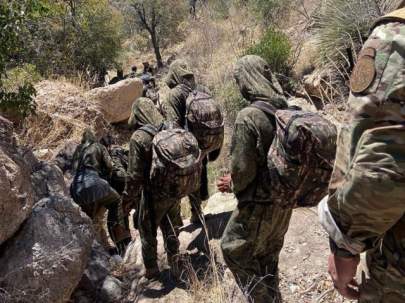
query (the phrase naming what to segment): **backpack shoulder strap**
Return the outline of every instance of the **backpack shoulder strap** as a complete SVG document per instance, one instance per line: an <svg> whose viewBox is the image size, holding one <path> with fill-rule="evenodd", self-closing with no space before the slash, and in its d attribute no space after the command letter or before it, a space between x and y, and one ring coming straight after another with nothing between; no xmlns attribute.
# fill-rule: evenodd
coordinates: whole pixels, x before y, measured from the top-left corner
<svg viewBox="0 0 405 303"><path fill-rule="evenodd" d="M148 125L145 125L138 129L145 132L153 137L156 136L156 135L159 131L156 127L150 124L146 124Z"/></svg>
<svg viewBox="0 0 405 303"><path fill-rule="evenodd" d="M274 116L277 110L275 107L268 103L263 101L255 101L257 102L253 102L250 106L251 107L259 109L267 114Z"/></svg>

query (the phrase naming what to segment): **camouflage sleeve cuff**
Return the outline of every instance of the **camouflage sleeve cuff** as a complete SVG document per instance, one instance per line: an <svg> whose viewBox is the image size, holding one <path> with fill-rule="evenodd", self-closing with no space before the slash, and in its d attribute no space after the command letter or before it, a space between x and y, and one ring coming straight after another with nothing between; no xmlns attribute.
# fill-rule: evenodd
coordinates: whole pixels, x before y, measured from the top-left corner
<svg viewBox="0 0 405 303"><path fill-rule="evenodd" d="M323 227L329 235L338 248L343 249L349 252L353 255L357 255L361 253L365 250L366 246L365 244L342 233L331 213L328 204L328 200L329 196L327 196L318 204L318 214L320 222Z"/></svg>
<svg viewBox="0 0 405 303"><path fill-rule="evenodd" d="M357 255L354 255L348 251L344 249L338 247L336 243L332 240L334 239L329 238L330 248L331 252L336 256L346 258L351 258L355 256Z"/></svg>

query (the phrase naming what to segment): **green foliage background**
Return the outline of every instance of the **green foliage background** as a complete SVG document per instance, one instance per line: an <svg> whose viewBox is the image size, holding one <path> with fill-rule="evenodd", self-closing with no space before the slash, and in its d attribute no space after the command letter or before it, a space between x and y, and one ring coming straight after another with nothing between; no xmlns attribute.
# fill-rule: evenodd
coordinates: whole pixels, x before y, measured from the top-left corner
<svg viewBox="0 0 405 303"><path fill-rule="evenodd" d="M253 46L247 50L246 54L251 54L260 56L268 62L272 69L276 73L285 74L289 74L289 60L291 52L291 44L288 38L285 34L280 31L276 30L272 28L269 28L258 43Z"/></svg>

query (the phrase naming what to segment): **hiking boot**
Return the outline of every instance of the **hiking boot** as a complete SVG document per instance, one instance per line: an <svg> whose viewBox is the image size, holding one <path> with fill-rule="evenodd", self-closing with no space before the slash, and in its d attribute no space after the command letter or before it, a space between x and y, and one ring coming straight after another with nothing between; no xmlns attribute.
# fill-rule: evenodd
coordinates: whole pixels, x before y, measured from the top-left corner
<svg viewBox="0 0 405 303"><path fill-rule="evenodd" d="M185 264L182 259L180 255L176 255L174 256L168 256L168 263L170 267L170 271L176 280L180 280L181 277L183 273L186 269Z"/></svg>

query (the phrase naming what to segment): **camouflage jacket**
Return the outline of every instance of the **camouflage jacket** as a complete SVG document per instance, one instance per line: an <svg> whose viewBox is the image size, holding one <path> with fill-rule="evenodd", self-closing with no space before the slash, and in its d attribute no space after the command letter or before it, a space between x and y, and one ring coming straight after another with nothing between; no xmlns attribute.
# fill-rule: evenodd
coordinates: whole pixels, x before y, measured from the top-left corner
<svg viewBox="0 0 405 303"><path fill-rule="evenodd" d="M152 161L152 144L153 136L142 130L136 130L133 134L130 140L130 147L129 151L128 164L128 169L129 181L131 188L131 195L133 195L135 200L139 201L142 191L147 183L149 179L149 175Z"/></svg>
<svg viewBox="0 0 405 303"><path fill-rule="evenodd" d="M77 148L73 156L73 168L77 173L83 171L87 169L95 170L101 178L109 179L111 175L113 167L112 161L110 156L106 148L101 144L97 142L88 143L80 144Z"/></svg>
<svg viewBox="0 0 405 303"><path fill-rule="evenodd" d="M256 202L261 203L266 202L270 202L270 196L271 186L269 178L269 171L267 167L267 153L273 140L274 134L274 126L272 125L271 118L259 109L248 107L241 111L238 115L235 123L231 149L232 162L231 163L231 171L233 186L233 190L238 199L239 203L248 202Z"/></svg>
<svg viewBox="0 0 405 303"><path fill-rule="evenodd" d="M381 244L380 240L384 238L383 250L388 249L399 252L405 257L405 201L405 125L405 24L397 22L382 22L373 31L363 48L351 77L351 94L349 98L350 114L350 121L342 127L339 135L336 160L329 188L329 197L323 200L319 207L319 211L321 222L339 248L352 254L357 254Z"/></svg>
<svg viewBox="0 0 405 303"><path fill-rule="evenodd" d="M180 84L170 90L170 91L164 105L164 110L166 117L167 122L173 122L174 126L181 128L184 128L186 124L186 101L189 95L193 89L184 84ZM197 85L195 89L203 92L210 93L208 88L201 85Z"/></svg>

